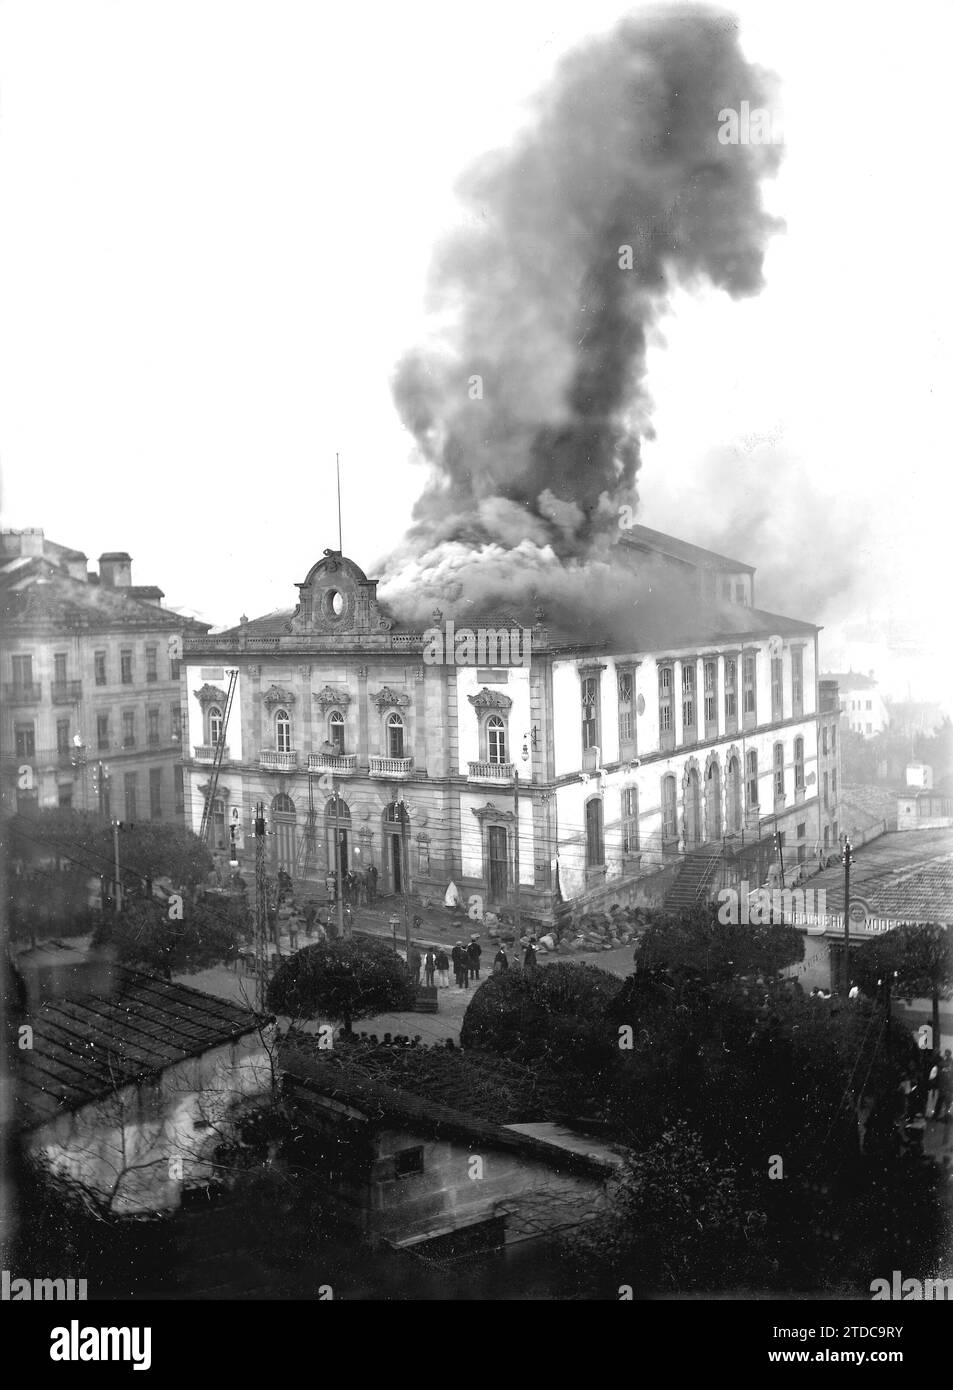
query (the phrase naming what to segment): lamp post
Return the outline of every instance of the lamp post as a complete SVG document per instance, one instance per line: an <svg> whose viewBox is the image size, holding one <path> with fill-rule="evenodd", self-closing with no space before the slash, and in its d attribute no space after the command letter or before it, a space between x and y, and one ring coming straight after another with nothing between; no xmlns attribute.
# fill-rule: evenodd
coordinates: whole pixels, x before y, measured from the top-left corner
<svg viewBox="0 0 953 1390"><path fill-rule="evenodd" d="M849 837L845 835L842 856L844 867L844 935L843 948L844 952L843 971L843 995L847 995L850 987L849 978L850 917L850 868L854 861L851 843Z"/></svg>

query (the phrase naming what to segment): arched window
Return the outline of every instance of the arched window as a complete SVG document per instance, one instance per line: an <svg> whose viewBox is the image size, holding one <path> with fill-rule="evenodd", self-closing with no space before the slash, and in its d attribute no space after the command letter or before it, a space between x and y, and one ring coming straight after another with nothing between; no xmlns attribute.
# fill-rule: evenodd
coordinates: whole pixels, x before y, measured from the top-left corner
<svg viewBox="0 0 953 1390"><path fill-rule="evenodd" d="M600 798L594 798L586 803L585 812L586 836L586 862L587 868L601 867L605 861L603 823L603 806Z"/></svg>
<svg viewBox="0 0 953 1390"><path fill-rule="evenodd" d="M277 751L286 753L291 751L291 722L288 713L285 709L279 709L275 714L276 745Z"/></svg>
<svg viewBox="0 0 953 1390"><path fill-rule="evenodd" d="M217 705L211 705L208 711L208 731L209 743L214 746L221 741L222 734L223 716L221 708Z"/></svg>
<svg viewBox="0 0 953 1390"><path fill-rule="evenodd" d="M404 757L404 725L401 716L393 712L387 719L387 736L388 756L396 759Z"/></svg>
<svg viewBox="0 0 953 1390"><path fill-rule="evenodd" d="M804 787L804 738L799 736L795 738L794 743L795 778L795 788L802 791ZM826 738L827 730L825 726L824 733Z"/></svg>
<svg viewBox="0 0 953 1390"><path fill-rule="evenodd" d="M661 788L662 794L662 836L665 841L677 839L676 803L677 799L677 787L675 775L668 774L662 778Z"/></svg>
<svg viewBox="0 0 953 1390"><path fill-rule="evenodd" d="M502 764L506 762L505 736L505 728L503 720L497 715L492 715L487 722L487 734L488 762Z"/></svg>
<svg viewBox="0 0 953 1390"><path fill-rule="evenodd" d="M785 793L784 750L783 742L777 742L774 746L773 756L774 772L774 794L776 800L783 800Z"/></svg>
<svg viewBox="0 0 953 1390"><path fill-rule="evenodd" d="M226 827L225 804L224 799L216 798L213 803L212 826L213 830L212 837L215 848L219 850L225 848L226 840Z"/></svg>
<svg viewBox="0 0 953 1390"><path fill-rule="evenodd" d="M274 860L277 867L287 873L294 874L296 859L296 810L294 801L284 793L275 796L272 802L273 824L273 848Z"/></svg>
<svg viewBox="0 0 953 1390"><path fill-rule="evenodd" d="M333 745L336 754L343 755L345 750L345 723L343 715L338 711L334 711L330 714L328 723L329 735L329 742Z"/></svg>

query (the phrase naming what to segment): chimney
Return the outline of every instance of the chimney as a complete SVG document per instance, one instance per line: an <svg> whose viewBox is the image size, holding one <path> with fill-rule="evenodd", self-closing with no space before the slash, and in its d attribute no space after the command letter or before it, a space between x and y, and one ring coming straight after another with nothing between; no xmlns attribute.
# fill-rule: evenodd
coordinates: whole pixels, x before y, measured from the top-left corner
<svg viewBox="0 0 953 1390"><path fill-rule="evenodd" d="M99 558L99 565L100 581L102 585L114 588L127 588L131 586L131 558L127 552L110 552L102 554Z"/></svg>
<svg viewBox="0 0 953 1390"><path fill-rule="evenodd" d="M9 558L20 557L41 557L44 553L44 528L26 528L21 530L4 529L0 538L0 553Z"/></svg>

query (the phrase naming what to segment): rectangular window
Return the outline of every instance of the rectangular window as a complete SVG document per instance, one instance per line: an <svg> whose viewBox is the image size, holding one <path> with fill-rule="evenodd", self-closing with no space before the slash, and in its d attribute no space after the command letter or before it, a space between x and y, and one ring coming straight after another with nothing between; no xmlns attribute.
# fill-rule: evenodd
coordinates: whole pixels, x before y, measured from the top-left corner
<svg viewBox="0 0 953 1390"><path fill-rule="evenodd" d="M634 741L633 688L633 677L630 671L621 671L618 676L619 726L619 735L620 745L631 745Z"/></svg>
<svg viewBox="0 0 953 1390"><path fill-rule="evenodd" d="M822 726L822 753L827 756L828 753L828 726Z"/></svg>
<svg viewBox="0 0 953 1390"><path fill-rule="evenodd" d="M758 772L758 758L756 750L749 750L746 755L746 768L747 798L749 809L753 809L759 807Z"/></svg>
<svg viewBox="0 0 953 1390"><path fill-rule="evenodd" d="M683 664L681 673L682 683L682 708L683 742L693 742L697 738L696 715L696 669L694 664Z"/></svg>
<svg viewBox="0 0 953 1390"><path fill-rule="evenodd" d="M107 684L106 663L106 651L96 651L94 654L94 678L96 686L104 686Z"/></svg>
<svg viewBox="0 0 953 1390"><path fill-rule="evenodd" d="M723 600L730 602L732 593L731 580L724 580L722 584L722 596Z"/></svg>
<svg viewBox="0 0 953 1390"><path fill-rule="evenodd" d="M748 653L743 656L743 711L745 725L749 727L755 724L757 719L756 698L756 657L754 653Z"/></svg>
<svg viewBox="0 0 953 1390"><path fill-rule="evenodd" d="M774 793L776 801L783 801L785 794L784 761L784 746L781 742L774 744Z"/></svg>
<svg viewBox="0 0 953 1390"><path fill-rule="evenodd" d="M424 1147L416 1147L400 1151L394 1155L394 1175L398 1178L408 1177L423 1172L424 1168Z"/></svg>
<svg viewBox="0 0 953 1390"><path fill-rule="evenodd" d="M134 747L136 743L135 726L135 712L128 710L122 712L123 747L127 749Z"/></svg>
<svg viewBox="0 0 953 1390"><path fill-rule="evenodd" d="M60 685L65 684L67 680L67 653L56 653L54 656L54 682Z"/></svg>
<svg viewBox="0 0 953 1390"><path fill-rule="evenodd" d="M58 789L58 804L60 808L71 809L73 805L73 787L71 783L60 785Z"/></svg>
<svg viewBox="0 0 953 1390"><path fill-rule="evenodd" d="M126 684L133 684L133 653L131 648L123 648L120 655L121 677L121 683Z"/></svg>
<svg viewBox="0 0 953 1390"><path fill-rule="evenodd" d="M704 717L706 729L706 735L713 735L717 730L717 661L704 661L703 673L704 677Z"/></svg>
<svg viewBox="0 0 953 1390"><path fill-rule="evenodd" d="M671 666L660 666L659 671L659 723L662 747L672 747L674 736L674 723L672 703L672 686L673 670Z"/></svg>
<svg viewBox="0 0 953 1390"><path fill-rule="evenodd" d="M174 783L175 810L178 815L184 813L184 768L180 765L175 765L173 769Z"/></svg>
<svg viewBox="0 0 953 1390"><path fill-rule="evenodd" d="M31 758L35 756L35 727L32 723L16 724L15 729L15 741L16 757L21 758Z"/></svg>
<svg viewBox="0 0 953 1390"><path fill-rule="evenodd" d="M147 710L147 742L148 746L154 748L160 746L159 710L156 706Z"/></svg>
<svg viewBox="0 0 953 1390"><path fill-rule="evenodd" d="M796 834L799 839L804 839L806 836L806 822L801 822L796 827Z"/></svg>
<svg viewBox="0 0 953 1390"><path fill-rule="evenodd" d="M583 749L587 750L594 747L599 746L599 715L598 704L599 682L596 676L586 676L581 681L582 729Z"/></svg>
<svg viewBox="0 0 953 1390"><path fill-rule="evenodd" d="M129 772L124 775L125 821L134 822L137 818L137 772Z"/></svg>
<svg viewBox="0 0 953 1390"><path fill-rule="evenodd" d="M822 777L822 803L825 810L829 808L829 774L825 771Z"/></svg>
<svg viewBox="0 0 953 1390"><path fill-rule="evenodd" d="M19 655L12 657L12 670L14 686L20 689L33 685L33 674L32 655Z"/></svg>
<svg viewBox="0 0 953 1390"><path fill-rule="evenodd" d="M745 605L746 598L745 591L745 586L743 582L737 582L735 588L736 602L741 605Z"/></svg>
<svg viewBox="0 0 953 1390"><path fill-rule="evenodd" d="M797 737L794 742L795 782L795 789L798 791L803 790L805 784L804 777L804 742L803 737Z"/></svg>
<svg viewBox="0 0 953 1390"><path fill-rule="evenodd" d="M171 739L173 743L181 742L181 708L179 702L175 702L170 706L171 720Z"/></svg>
<svg viewBox="0 0 953 1390"><path fill-rule="evenodd" d="M639 851L638 791L636 787L624 788L621 794L622 850L625 855Z"/></svg>
<svg viewBox="0 0 953 1390"><path fill-rule="evenodd" d="M837 748L837 730L836 725L831 725L831 750L832 754L836 754Z"/></svg>
<svg viewBox="0 0 953 1390"><path fill-rule="evenodd" d="M178 681L180 677L181 664L181 660L177 659L170 659L170 679L173 681Z"/></svg>
<svg viewBox="0 0 953 1390"><path fill-rule="evenodd" d="M771 685L772 717L773 721L778 722L783 718L783 688L782 684L783 674L783 657L771 657Z"/></svg>
<svg viewBox="0 0 953 1390"><path fill-rule="evenodd" d="M733 658L725 658L725 697L726 731L733 732L737 729L737 661Z"/></svg>
<svg viewBox="0 0 953 1390"><path fill-rule="evenodd" d="M145 648L146 666L146 682L156 682L158 679L157 664L157 649L154 645L150 645Z"/></svg>
<svg viewBox="0 0 953 1390"><path fill-rule="evenodd" d="M103 714L98 714L96 718L97 732L97 749L100 751L108 750L110 746L109 731L109 716L107 712Z"/></svg>
<svg viewBox="0 0 953 1390"><path fill-rule="evenodd" d="M56 724L57 750L59 754L69 753L70 749L70 722L67 718L66 720L58 720Z"/></svg>
<svg viewBox="0 0 953 1390"><path fill-rule="evenodd" d="M836 801L837 793L837 773L835 769L831 773L831 799Z"/></svg>
<svg viewBox="0 0 953 1390"><path fill-rule="evenodd" d="M151 768L149 774L150 804L150 815L152 819L160 819L162 815L162 768Z"/></svg>
<svg viewBox="0 0 953 1390"><path fill-rule="evenodd" d="M803 712L803 651L799 648L794 648L791 653L792 663L792 711L793 717L800 717Z"/></svg>
<svg viewBox="0 0 953 1390"><path fill-rule="evenodd" d="M869 722L866 725L866 734L869 735L872 733L872 726Z"/></svg>
<svg viewBox="0 0 953 1390"><path fill-rule="evenodd" d="M872 711L872 704L871 700L866 700L865 707L867 711Z"/></svg>

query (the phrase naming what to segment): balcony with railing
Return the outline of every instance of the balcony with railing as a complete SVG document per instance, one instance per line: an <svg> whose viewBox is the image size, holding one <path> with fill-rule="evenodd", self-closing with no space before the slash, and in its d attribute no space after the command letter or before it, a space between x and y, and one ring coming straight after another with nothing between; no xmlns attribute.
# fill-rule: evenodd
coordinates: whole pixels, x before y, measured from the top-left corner
<svg viewBox="0 0 953 1390"><path fill-rule="evenodd" d="M52 704L66 704L78 702L82 697L82 680L55 681L52 684Z"/></svg>
<svg viewBox="0 0 953 1390"><path fill-rule="evenodd" d="M194 758L195 762L203 764L213 764L216 757L217 745L199 745L194 747ZM227 744L222 751L222 761L226 763L230 761L230 751Z"/></svg>
<svg viewBox="0 0 953 1390"><path fill-rule="evenodd" d="M357 754L312 753L308 757L308 773L315 773L326 772L340 776L350 776L357 772Z"/></svg>
<svg viewBox="0 0 953 1390"><path fill-rule="evenodd" d="M259 757L260 770L264 771L283 772L292 772L297 769L298 755L297 751L261 750Z"/></svg>
<svg viewBox="0 0 953 1390"><path fill-rule="evenodd" d="M468 761L468 782L486 782L500 784L512 784L514 779L514 764L485 761Z"/></svg>
<svg viewBox="0 0 953 1390"><path fill-rule="evenodd" d="M41 698L41 686L39 682L17 682L13 683L5 683L3 687L5 703L12 705L20 705L38 703Z"/></svg>
<svg viewBox="0 0 953 1390"><path fill-rule="evenodd" d="M370 756L370 776L397 778L409 776L413 770L413 759L409 757L396 758L392 757Z"/></svg>

